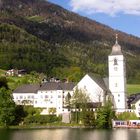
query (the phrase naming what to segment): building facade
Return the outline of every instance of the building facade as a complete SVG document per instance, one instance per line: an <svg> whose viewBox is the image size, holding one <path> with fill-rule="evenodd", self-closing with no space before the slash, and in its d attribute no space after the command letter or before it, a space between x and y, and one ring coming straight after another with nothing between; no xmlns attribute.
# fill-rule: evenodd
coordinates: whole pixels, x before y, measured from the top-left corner
<svg viewBox="0 0 140 140"><path fill-rule="evenodd" d="M102 77L101 79L101 77L90 74L86 74L77 84L75 88L76 90L76 88L80 89L85 92L87 93L90 98L90 101L93 103L101 103L103 106L106 100L106 97L109 95L110 91L108 89L107 85L108 85Z"/></svg>
<svg viewBox="0 0 140 140"><path fill-rule="evenodd" d="M32 106L36 108L41 108L44 110L40 113L43 115L48 114L57 114L57 115L61 114L66 110L65 107L65 100L68 94L69 94L71 97L73 93L73 89L75 85L74 83L70 83L54 82L47 82L41 85L24 85L19 87L15 90L14 90L13 94L13 98L14 102L18 105L28 105Z"/></svg>
<svg viewBox="0 0 140 140"><path fill-rule="evenodd" d="M113 101L114 99L114 108L119 112L123 112L126 108L126 72L125 63L125 59L123 55L121 50L121 46L118 44L117 37L116 38L116 42L114 46L113 45L111 54L108 57L109 76L109 88L114 98Z"/></svg>

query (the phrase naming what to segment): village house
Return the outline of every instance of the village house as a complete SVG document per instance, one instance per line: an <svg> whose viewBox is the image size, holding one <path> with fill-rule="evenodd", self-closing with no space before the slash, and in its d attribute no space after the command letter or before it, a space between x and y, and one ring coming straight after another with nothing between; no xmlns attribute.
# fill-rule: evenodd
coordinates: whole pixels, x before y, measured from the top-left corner
<svg viewBox="0 0 140 140"><path fill-rule="evenodd" d="M51 110L55 110L55 112L54 113L58 115L63 113L64 109L64 107L65 99L68 94L72 95L73 93L73 89L75 85L74 83L70 83L54 82L47 82L40 85L24 85L19 87L15 90L13 92L13 98L16 104L19 105L31 105L36 108L41 108L44 110L40 113L43 115L52 113L51 112Z"/></svg>
<svg viewBox="0 0 140 140"><path fill-rule="evenodd" d="M7 76L16 76L20 77L26 74L28 72L24 69L19 70L17 69L9 69L11 70L7 70L5 74Z"/></svg>
<svg viewBox="0 0 140 140"><path fill-rule="evenodd" d="M135 112L138 118L139 116L140 118L140 93L135 93L137 94L134 94L128 97L128 102L127 100L128 104L128 108L133 109Z"/></svg>

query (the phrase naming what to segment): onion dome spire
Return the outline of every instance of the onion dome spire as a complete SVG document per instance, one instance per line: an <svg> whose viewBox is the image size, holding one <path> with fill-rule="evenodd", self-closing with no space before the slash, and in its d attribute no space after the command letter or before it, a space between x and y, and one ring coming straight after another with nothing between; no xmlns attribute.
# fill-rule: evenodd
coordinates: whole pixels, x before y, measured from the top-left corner
<svg viewBox="0 0 140 140"><path fill-rule="evenodd" d="M116 34L116 40L114 46L113 44L111 55L122 55L121 48L121 47L118 43L118 34Z"/></svg>

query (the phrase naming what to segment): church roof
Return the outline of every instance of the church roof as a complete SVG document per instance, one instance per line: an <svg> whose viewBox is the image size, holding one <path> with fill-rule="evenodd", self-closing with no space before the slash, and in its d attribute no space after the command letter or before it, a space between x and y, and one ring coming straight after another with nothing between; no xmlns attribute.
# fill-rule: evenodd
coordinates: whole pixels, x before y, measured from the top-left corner
<svg viewBox="0 0 140 140"><path fill-rule="evenodd" d="M118 38L116 34L116 43L113 45L111 55L122 55L121 48L121 47L118 43L118 39L117 41Z"/></svg>
<svg viewBox="0 0 140 140"><path fill-rule="evenodd" d="M23 85L14 90L13 93L37 93L38 90L73 90L73 89L75 85L75 84L71 82L67 83L61 82L47 82L41 85L37 84L32 85L34 84L29 84Z"/></svg>
<svg viewBox="0 0 140 140"><path fill-rule="evenodd" d="M75 85L75 84L71 82L67 83L61 82L47 82L43 84L42 84L40 88L38 89L41 90L73 90L73 89Z"/></svg>
<svg viewBox="0 0 140 140"><path fill-rule="evenodd" d="M35 85L29 84L25 84L27 85L23 85L14 90L13 93L37 93L38 88L39 90L40 85L38 84L33 84Z"/></svg>
<svg viewBox="0 0 140 140"><path fill-rule="evenodd" d="M140 100L140 93L135 93L137 94L134 94L128 97L128 100L129 104L134 104L138 101Z"/></svg>
<svg viewBox="0 0 140 140"><path fill-rule="evenodd" d="M108 78L101 78L100 76L94 75L90 73L91 74L87 74L101 87L101 88L109 93L110 93L110 91L108 87L109 87L108 80Z"/></svg>

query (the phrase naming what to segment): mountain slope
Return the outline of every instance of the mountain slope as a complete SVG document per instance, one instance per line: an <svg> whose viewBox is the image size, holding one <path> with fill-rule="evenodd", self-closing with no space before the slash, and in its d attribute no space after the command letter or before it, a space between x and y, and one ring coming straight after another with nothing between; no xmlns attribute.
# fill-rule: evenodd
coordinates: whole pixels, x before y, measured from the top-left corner
<svg viewBox="0 0 140 140"><path fill-rule="evenodd" d="M107 55L111 52L111 48L114 43L116 33L120 34L119 35L119 42L123 49L125 55L127 59L127 73L130 80L135 78L139 76L140 62L139 64L140 59L139 55L140 51L140 39L131 35L118 31L114 30L107 26L78 15L74 13L68 11L57 5L41 0L1 0L0 7L1 11L0 16L0 23L9 26L13 25L17 28L25 32L31 36L34 36L36 41L33 45L38 57L35 61L30 61L29 57L21 57L24 58L28 61L28 65L22 65L29 70L34 70L41 71L53 74L54 68L56 73L62 67L76 66L81 68L85 72L91 72L96 73L102 75L107 75ZM8 61L8 64L6 66L3 64L4 60L2 59L0 65L4 68L9 69L7 68L14 67L21 68L18 62L22 59L16 55L15 55L14 59L17 61L15 62ZM31 51L27 52L26 41L23 41L22 45L18 44L18 47L24 49L24 52L20 52L26 56L28 54L30 57ZM5 36L5 43L0 42L0 46L4 46L9 37L4 31L2 31ZM17 43L12 41L7 44L9 52L11 44L16 44ZM22 40L21 38L17 38L16 34L12 34L16 41ZM48 42L47 43L47 47L38 42L38 40L44 43ZM34 63L39 63L34 67L30 67L28 66ZM6 53L1 51L2 57L3 58ZM39 50L37 46L42 46L43 49ZM39 68L40 62L43 68ZM29 46L32 41L28 41ZM16 54L19 54L19 52L15 51ZM17 48L17 47L13 47L13 50ZM44 56L47 57L44 60ZM50 61L45 61L48 59ZM140 80L137 78L138 82Z"/></svg>

